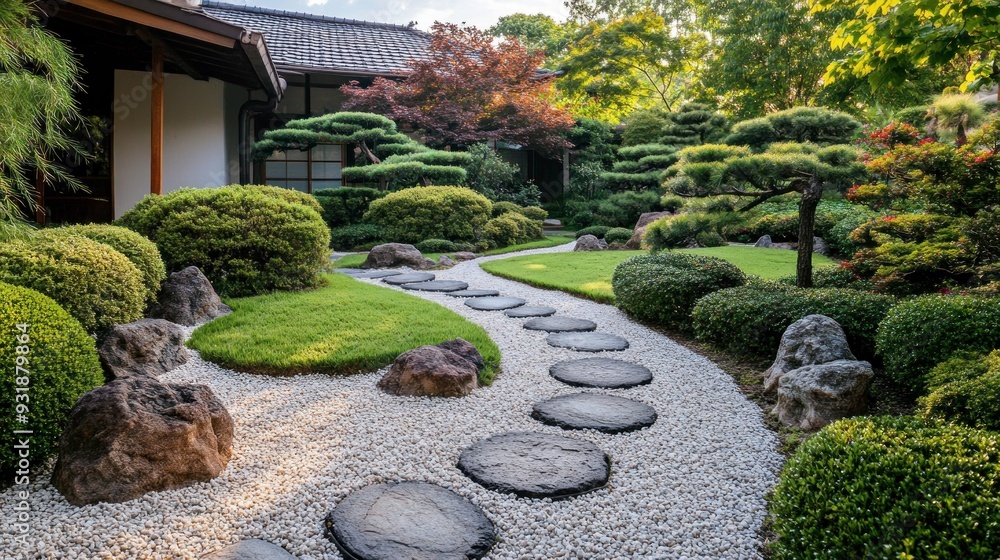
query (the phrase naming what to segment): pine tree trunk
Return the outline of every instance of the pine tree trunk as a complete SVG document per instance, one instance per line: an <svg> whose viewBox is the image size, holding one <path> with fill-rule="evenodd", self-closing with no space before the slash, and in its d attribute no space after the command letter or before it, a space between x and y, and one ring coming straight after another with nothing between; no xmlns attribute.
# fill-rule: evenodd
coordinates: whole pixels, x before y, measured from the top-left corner
<svg viewBox="0 0 1000 560"><path fill-rule="evenodd" d="M812 258L816 211L822 196L823 186L820 181L813 179L803 193L799 209L799 221L798 248L796 272L796 285L801 288L812 288Z"/></svg>

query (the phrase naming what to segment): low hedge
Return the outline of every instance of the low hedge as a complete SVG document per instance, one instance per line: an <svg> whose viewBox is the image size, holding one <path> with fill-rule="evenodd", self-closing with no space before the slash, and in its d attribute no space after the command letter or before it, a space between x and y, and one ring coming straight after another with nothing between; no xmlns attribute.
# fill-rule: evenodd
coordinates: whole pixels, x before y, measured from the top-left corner
<svg viewBox="0 0 1000 560"><path fill-rule="evenodd" d="M581 229L576 232L575 237L578 238L588 235L592 235L600 239L604 237L612 228L608 226L598 225L594 225Z"/></svg>
<svg viewBox="0 0 1000 560"><path fill-rule="evenodd" d="M394 192L372 203L364 218L366 222L375 223L385 228L389 240L404 243L414 243L430 238L474 242L476 231L484 226L491 216L492 204L487 198L468 188L447 186L430 187L415 187Z"/></svg>
<svg viewBox="0 0 1000 560"><path fill-rule="evenodd" d="M354 224L330 229L330 245L335 249L348 251L384 240L386 236L384 229L374 224L358 223Z"/></svg>
<svg viewBox="0 0 1000 560"><path fill-rule="evenodd" d="M920 390L925 387L927 373L936 365L950 358L957 350L985 353L1000 347L1000 307L996 299L967 296L928 295L915 298L904 302L894 308L879 325L877 343L878 352L883 356L886 372L892 378L898 382Z"/></svg>
<svg viewBox="0 0 1000 560"><path fill-rule="evenodd" d="M834 423L803 443L787 463L771 503L775 531L780 537L771 547L777 560L880 558L885 559L917 559L950 558L993 560L1000 549L1000 437L993 433L907 417L876 417L844 420Z"/></svg>
<svg viewBox="0 0 1000 560"><path fill-rule="evenodd" d="M25 241L16 241L0 244L0 281L35 290L53 299L80 323L87 332L97 332L117 324L132 322L142 317L147 297L147 291L143 284L142 273L127 257L110 246L78 235L50 234L42 232Z"/></svg>
<svg viewBox="0 0 1000 560"><path fill-rule="evenodd" d="M715 291L742 285L746 281L743 272L729 262L717 258L677 253L663 253L632 257L618 264L611 280L617 306L640 320L649 321L686 331L690 330L690 312L698 299Z"/></svg>
<svg viewBox="0 0 1000 560"><path fill-rule="evenodd" d="M813 284L812 288L846 288L865 291L871 291L875 289L875 284L870 281L864 280L854 272L842 266L835 267L824 267L814 268L812 276ZM796 286L796 275L784 276L776 280L777 283L788 286Z"/></svg>
<svg viewBox="0 0 1000 560"><path fill-rule="evenodd" d="M342 187L334 189L324 189L316 191L312 194L321 207L321 216L331 229L360 223L364 214L372 202L386 195L385 191L369 188Z"/></svg>
<svg viewBox="0 0 1000 560"><path fill-rule="evenodd" d="M548 212L543 208L536 206L524 206L520 208L519 213L533 220L542 221L548 217Z"/></svg>
<svg viewBox="0 0 1000 560"><path fill-rule="evenodd" d="M612 228L605 233L604 238L608 243L626 243L632 236L633 230L626 228Z"/></svg>
<svg viewBox="0 0 1000 560"><path fill-rule="evenodd" d="M500 248L541 238L543 234L541 224L537 221L531 219L518 213L508 213L489 220L482 229L482 236L489 244L491 248Z"/></svg>
<svg viewBox="0 0 1000 560"><path fill-rule="evenodd" d="M507 213L520 213L522 209L520 205L507 201L493 202L492 217L498 217Z"/></svg>
<svg viewBox="0 0 1000 560"><path fill-rule="evenodd" d="M121 217L120 224L144 235L156 243L169 270L179 270L191 265L199 267L220 294L227 296L245 296L277 290L289 290L315 287L321 283L320 272L329 262L330 231L320 215L321 207L314 197L286 189L271 187L234 185L207 189L184 189L162 196L149 195Z"/></svg>
<svg viewBox="0 0 1000 560"><path fill-rule="evenodd" d="M9 444L0 447L0 480L9 481L13 479L19 459L13 446L15 442L14 430L31 430L31 465L40 467L45 458L56 452L68 412L82 394L102 384L104 380L94 340L75 319L52 299L31 289L0 283L0 325L4 326L4 336L0 337L0 360L4 364L5 374L0 377L0 426ZM29 401L17 401L17 394L29 395ZM16 370L19 359L29 374ZM30 388L29 393L17 393L18 386ZM28 421L19 422L17 416L23 413ZM21 412L17 408L19 403L25 407Z"/></svg>
<svg viewBox="0 0 1000 560"><path fill-rule="evenodd" d="M451 241L443 239L428 239L415 244L416 248L423 253L452 253L460 250L457 244Z"/></svg>
<svg viewBox="0 0 1000 560"><path fill-rule="evenodd" d="M746 286L726 289L707 295L695 304L692 314L693 327L696 338L735 353L763 357L774 357L783 333L794 322L808 315L820 314L833 318L843 327L852 352L860 358L871 360L875 355L875 341L879 323L896 303L895 297L848 289L804 289L759 282Z"/></svg>

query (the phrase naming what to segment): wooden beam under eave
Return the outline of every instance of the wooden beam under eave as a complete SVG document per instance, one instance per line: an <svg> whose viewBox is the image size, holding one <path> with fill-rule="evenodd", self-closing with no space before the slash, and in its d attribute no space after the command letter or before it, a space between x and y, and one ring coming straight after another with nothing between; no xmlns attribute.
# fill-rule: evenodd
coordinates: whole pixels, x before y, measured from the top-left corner
<svg viewBox="0 0 1000 560"><path fill-rule="evenodd" d="M150 193L158 195L162 194L163 128L164 114L164 76L163 69L165 53L162 48L154 45L152 51L152 80L151 103L151 160Z"/></svg>
<svg viewBox="0 0 1000 560"><path fill-rule="evenodd" d="M122 5L109 0L65 0L69 3L103 14L127 21L168 32L188 37L219 46L232 48L237 44L235 39L207 31L170 19Z"/></svg>

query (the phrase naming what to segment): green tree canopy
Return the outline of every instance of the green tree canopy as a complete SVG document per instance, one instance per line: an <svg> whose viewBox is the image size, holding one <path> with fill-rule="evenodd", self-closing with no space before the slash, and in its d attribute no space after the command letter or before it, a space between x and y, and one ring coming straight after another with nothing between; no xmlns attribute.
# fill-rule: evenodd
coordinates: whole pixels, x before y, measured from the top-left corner
<svg viewBox="0 0 1000 560"><path fill-rule="evenodd" d="M530 52L541 51L545 54L546 66L554 66L557 58L563 54L572 36L575 26L570 22L559 24L551 17L542 13L534 14L515 13L510 15L501 17L496 24L487 30L490 35L501 38L517 38Z"/></svg>

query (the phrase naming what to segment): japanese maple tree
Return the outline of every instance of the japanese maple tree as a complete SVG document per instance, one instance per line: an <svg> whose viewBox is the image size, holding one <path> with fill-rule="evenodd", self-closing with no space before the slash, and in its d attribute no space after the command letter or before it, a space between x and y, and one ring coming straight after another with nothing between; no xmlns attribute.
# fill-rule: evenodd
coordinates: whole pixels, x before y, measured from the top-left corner
<svg viewBox="0 0 1000 560"><path fill-rule="evenodd" d="M530 51L516 39L509 38L495 44L492 36L476 28L435 22L430 35L430 44L425 58L411 62L408 77L400 82L377 77L367 89L354 82L340 89L349 96L345 107L382 114L398 122L410 123L424 134L426 142L431 146L466 145L495 140L524 145L552 155L558 154L570 144L560 135L573 127L574 121L570 114L552 104L552 81L538 71L544 61L542 51Z"/></svg>

